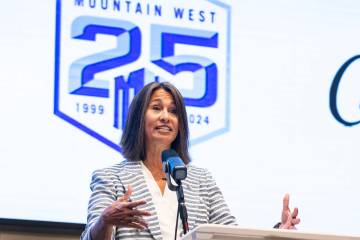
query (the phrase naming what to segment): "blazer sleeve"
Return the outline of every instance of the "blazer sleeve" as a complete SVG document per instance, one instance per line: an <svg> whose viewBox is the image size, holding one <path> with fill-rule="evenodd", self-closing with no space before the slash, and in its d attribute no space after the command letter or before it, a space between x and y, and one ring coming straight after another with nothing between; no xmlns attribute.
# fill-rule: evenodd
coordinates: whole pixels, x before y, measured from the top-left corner
<svg viewBox="0 0 360 240"><path fill-rule="evenodd" d="M217 185L214 179L209 171L205 170L207 189L208 199L207 203L208 205L207 207L209 211L208 213L209 215L209 223L212 224L235 225L237 225L236 218L232 215L228 206L226 203L222 193L220 189Z"/></svg>
<svg viewBox="0 0 360 240"><path fill-rule="evenodd" d="M110 174L104 169L102 170L97 170L93 172L91 181L90 188L92 192L89 200L88 207L87 223L85 229L80 238L82 240L91 240L90 230L101 214L105 208L112 204L117 198L115 186L115 179L114 175ZM113 235L114 237L115 227L113 231Z"/></svg>

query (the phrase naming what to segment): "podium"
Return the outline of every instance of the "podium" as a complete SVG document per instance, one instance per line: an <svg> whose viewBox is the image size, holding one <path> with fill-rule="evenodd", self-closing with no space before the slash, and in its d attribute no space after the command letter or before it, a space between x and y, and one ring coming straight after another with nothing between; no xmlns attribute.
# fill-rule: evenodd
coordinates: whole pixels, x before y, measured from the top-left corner
<svg viewBox="0 0 360 240"><path fill-rule="evenodd" d="M223 225L209 224L204 225L200 225L191 231L182 238L184 240L291 240L356 240L360 240L360 236L347 236L315 233L305 232L294 230L272 229L259 229L243 228L236 226Z"/></svg>

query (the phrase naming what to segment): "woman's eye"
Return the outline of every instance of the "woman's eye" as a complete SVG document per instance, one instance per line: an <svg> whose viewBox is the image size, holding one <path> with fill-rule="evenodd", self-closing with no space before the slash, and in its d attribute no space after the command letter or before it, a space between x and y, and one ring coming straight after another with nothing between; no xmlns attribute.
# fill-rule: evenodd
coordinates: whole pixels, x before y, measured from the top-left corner
<svg viewBox="0 0 360 240"><path fill-rule="evenodd" d="M170 109L169 112L174 114L178 114L177 113L176 109Z"/></svg>
<svg viewBox="0 0 360 240"><path fill-rule="evenodd" d="M160 107L157 105L153 105L152 108L154 110L160 110Z"/></svg>

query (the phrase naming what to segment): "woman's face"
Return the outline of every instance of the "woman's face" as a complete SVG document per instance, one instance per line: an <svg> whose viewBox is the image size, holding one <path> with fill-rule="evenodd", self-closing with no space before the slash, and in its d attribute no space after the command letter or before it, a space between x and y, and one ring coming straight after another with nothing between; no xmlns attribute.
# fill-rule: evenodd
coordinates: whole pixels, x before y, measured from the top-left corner
<svg viewBox="0 0 360 240"><path fill-rule="evenodd" d="M171 144L175 139L178 133L178 122L177 111L172 95L160 88L153 93L146 111L145 120L145 127L146 143L147 147L148 147L154 144L162 146L166 148L170 148Z"/></svg>

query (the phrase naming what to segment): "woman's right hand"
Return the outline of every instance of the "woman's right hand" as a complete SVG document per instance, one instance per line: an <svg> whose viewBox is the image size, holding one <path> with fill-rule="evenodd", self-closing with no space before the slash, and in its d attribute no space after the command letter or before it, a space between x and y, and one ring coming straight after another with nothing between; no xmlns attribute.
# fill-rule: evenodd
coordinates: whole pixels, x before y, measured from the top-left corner
<svg viewBox="0 0 360 240"><path fill-rule="evenodd" d="M144 200L132 201L128 201L133 191L131 186L129 186L127 192L120 198L105 209L102 213L99 220L105 225L107 226L130 227L141 229L145 229L147 226L147 224L143 218L143 216L148 216L151 214L147 211L142 211L135 208L146 203Z"/></svg>

